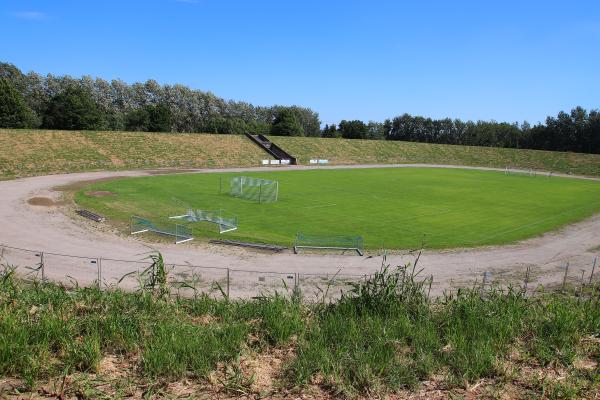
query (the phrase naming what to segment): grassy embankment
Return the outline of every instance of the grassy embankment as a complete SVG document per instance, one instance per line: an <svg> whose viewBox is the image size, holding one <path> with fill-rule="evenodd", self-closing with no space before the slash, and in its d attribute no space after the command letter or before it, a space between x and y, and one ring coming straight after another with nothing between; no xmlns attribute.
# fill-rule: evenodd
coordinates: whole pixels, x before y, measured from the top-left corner
<svg viewBox="0 0 600 400"><path fill-rule="evenodd" d="M55 131L0 129L0 179L9 179L15 177L94 170L169 167L177 168L196 167L206 167L257 166L265 154L245 138L237 135L179 134L163 133ZM430 163L498 167L503 168L507 166L595 176L600 176L600 155L593 155L463 146L436 145L417 143L335 139L273 137L273 140L305 163L312 157L327 158L334 164L405 163Z"/></svg>
<svg viewBox="0 0 600 400"><path fill-rule="evenodd" d="M97 170L153 168L177 168L200 167L211 168L257 166L263 157L258 148L245 137L234 135L168 134L160 133L130 132L96 132L28 130L16 130L0 129L0 177L8 178L14 177Z"/></svg>
<svg viewBox="0 0 600 400"><path fill-rule="evenodd" d="M600 176L600 155L570 153L517 149L512 149L402 142L388 141L332 139L322 138L287 137L270 137L271 140L298 158L300 163L307 164L311 158L327 159L334 164L373 164L414 163L476 166L500 168L509 167L594 176Z"/></svg>
<svg viewBox="0 0 600 400"><path fill-rule="evenodd" d="M297 396L301 394L315 398L376 396L392 392L402 399L414 391L422 398L484 397L489 398L592 398L600 393L600 294L594 286L576 293L547 293L534 298L524 297L521 290L467 290L446 299L428 300L426 284L418 280L410 268L384 270L334 303L303 304L299 292L287 297L276 295L245 301L216 300L201 296L194 299L171 298L160 259L154 269L141 279L143 289L135 293L78 288L68 290L56 284L24 283L5 271L0 277L0 370L2 395L40 393L51 396L85 398L166 397L219 398L245 396L249 398Z"/></svg>

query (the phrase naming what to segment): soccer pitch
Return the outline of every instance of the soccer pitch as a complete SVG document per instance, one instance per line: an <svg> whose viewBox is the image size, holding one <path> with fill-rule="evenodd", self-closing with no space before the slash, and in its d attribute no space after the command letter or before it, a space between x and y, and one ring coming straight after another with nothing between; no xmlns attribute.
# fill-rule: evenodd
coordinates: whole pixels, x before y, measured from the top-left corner
<svg viewBox="0 0 600 400"><path fill-rule="evenodd" d="M291 245L297 232L320 235L363 235L365 249L418 249L423 243L428 248L449 248L504 244L531 237L589 217L600 210L600 182L520 174L507 175L502 172L435 168L376 168L370 169L331 169L229 173L183 174L120 179L115 181L95 183L78 192L74 198L80 206L100 213L114 221L126 223L132 215L153 218L179 215L187 211L174 198L201 210L223 210L238 217L238 230L221 235L210 224L202 223L193 228L196 238L223 238ZM219 193L219 182L241 175L280 181L278 202L263 204ZM107 196L95 196L92 192L112 192Z"/></svg>

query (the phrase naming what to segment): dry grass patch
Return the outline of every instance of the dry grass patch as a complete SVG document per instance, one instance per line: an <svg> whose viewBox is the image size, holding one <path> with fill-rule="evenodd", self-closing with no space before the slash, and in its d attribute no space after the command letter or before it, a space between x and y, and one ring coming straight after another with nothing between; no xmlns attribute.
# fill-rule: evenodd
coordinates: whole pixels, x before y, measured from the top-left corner
<svg viewBox="0 0 600 400"><path fill-rule="evenodd" d="M259 148L242 136L236 135L183 134L177 133L119 132L63 131L0 129L0 141L4 144L0 151L0 176L13 177L69 172L97 170L149 168L208 168L242 166L257 166L263 157Z"/></svg>

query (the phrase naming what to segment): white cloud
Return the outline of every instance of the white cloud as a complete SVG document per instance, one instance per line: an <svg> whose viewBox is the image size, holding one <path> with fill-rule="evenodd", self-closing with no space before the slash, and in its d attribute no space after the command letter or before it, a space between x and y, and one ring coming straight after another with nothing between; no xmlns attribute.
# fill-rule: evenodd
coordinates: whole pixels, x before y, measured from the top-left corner
<svg viewBox="0 0 600 400"><path fill-rule="evenodd" d="M47 15L44 13L36 11L21 11L19 12L13 12L12 14L13 16L21 19L34 20L42 20L47 18Z"/></svg>

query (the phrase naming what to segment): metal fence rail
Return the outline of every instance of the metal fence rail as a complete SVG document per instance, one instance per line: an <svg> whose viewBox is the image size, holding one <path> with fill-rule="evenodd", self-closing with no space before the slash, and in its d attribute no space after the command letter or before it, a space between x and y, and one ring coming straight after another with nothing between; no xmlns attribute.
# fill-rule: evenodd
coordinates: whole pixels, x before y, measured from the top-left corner
<svg viewBox="0 0 600 400"><path fill-rule="evenodd" d="M215 297L246 298L262 297L276 293L288 295L301 293L308 300L314 299L320 294L328 291L330 298L336 297L348 287L347 282L363 280L366 275L349 275L339 276L334 279L328 275L313 275L287 272L260 271L181 264L174 264L166 262L165 266L168 271L168 281L173 293L183 296L193 296L203 294ZM60 282L66 285L85 287L98 285L106 289L121 289L134 292L140 288L143 273L153 264L151 259L136 260L126 260L78 256L19 248L0 244L0 271L8 268L13 269L15 274L23 279Z"/></svg>
<svg viewBox="0 0 600 400"><path fill-rule="evenodd" d="M170 263L165 262L168 273L168 282L173 294L189 297L205 294L216 298L227 297L235 299L263 297L277 293L284 295L300 295L307 301L336 299L351 288L352 284L370 278L368 274L346 274L341 271L331 274L315 274L292 272L260 271ZM104 289L140 290L143 274L152 264L152 259L128 260L79 256L20 248L0 244L0 271L10 269L18 276L27 280L52 281L79 287L99 286ZM580 256L550 262L542 265L520 265L518 269L511 269L508 273L500 271L487 271L462 281L434 282L443 286L444 291L466 286L485 288L499 283L505 285L518 284L528 292L534 293L540 285L549 285L558 289L573 288L579 290L599 280L600 266L596 258ZM434 276L421 277L429 280L429 292L434 281Z"/></svg>

